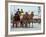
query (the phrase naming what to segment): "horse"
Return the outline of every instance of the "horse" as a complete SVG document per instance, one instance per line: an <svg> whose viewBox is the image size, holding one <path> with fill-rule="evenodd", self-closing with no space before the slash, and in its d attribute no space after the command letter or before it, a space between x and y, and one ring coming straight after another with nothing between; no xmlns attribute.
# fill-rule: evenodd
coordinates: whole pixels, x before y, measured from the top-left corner
<svg viewBox="0 0 46 37"><path fill-rule="evenodd" d="M21 25L23 26L24 23L26 28L29 23L29 28L30 26L31 21L32 23L33 24L33 16L35 16L31 13L32 14L26 14L28 13L24 14L22 19L21 20ZM32 24L32 28L33 26Z"/></svg>
<svg viewBox="0 0 46 37"><path fill-rule="evenodd" d="M27 21L29 25L30 28L30 23L32 23L32 28L33 26L33 15L31 13L28 17L27 15L28 19Z"/></svg>
<svg viewBox="0 0 46 37"><path fill-rule="evenodd" d="M20 24L20 17L17 13L17 16L15 13L15 16L13 18L13 28L15 23L16 24L16 28L19 22Z"/></svg>
<svg viewBox="0 0 46 37"><path fill-rule="evenodd" d="M20 21L22 28L25 23L25 27L27 27L27 15L25 13Z"/></svg>

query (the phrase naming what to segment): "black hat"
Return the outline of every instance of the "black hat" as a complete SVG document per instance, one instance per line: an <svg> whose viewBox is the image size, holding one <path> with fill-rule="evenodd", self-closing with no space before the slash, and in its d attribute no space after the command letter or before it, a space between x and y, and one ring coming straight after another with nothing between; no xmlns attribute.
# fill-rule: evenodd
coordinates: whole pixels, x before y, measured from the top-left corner
<svg viewBox="0 0 46 37"><path fill-rule="evenodd" d="M18 9L19 11L19 8Z"/></svg>

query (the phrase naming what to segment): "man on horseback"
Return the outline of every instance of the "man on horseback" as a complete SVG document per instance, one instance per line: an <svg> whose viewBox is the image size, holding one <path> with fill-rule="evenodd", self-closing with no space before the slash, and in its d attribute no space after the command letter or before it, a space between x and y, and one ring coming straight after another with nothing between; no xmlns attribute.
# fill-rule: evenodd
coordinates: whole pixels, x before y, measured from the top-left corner
<svg viewBox="0 0 46 37"><path fill-rule="evenodd" d="M29 16L28 12L25 13L26 17L26 22L25 27L27 27L28 21L28 16Z"/></svg>
<svg viewBox="0 0 46 37"><path fill-rule="evenodd" d="M21 9L20 14L20 26L23 27L23 22L22 17L23 19L23 12L24 14L23 9Z"/></svg>
<svg viewBox="0 0 46 37"><path fill-rule="evenodd" d="M13 28L15 23L16 25L17 28L17 22L21 21L20 20L19 12L20 14L19 8L17 12L16 12L14 17L13 18Z"/></svg>
<svg viewBox="0 0 46 37"><path fill-rule="evenodd" d="M28 15L29 15L28 12L25 12L24 16L23 16L25 27L27 27L27 25Z"/></svg>
<svg viewBox="0 0 46 37"><path fill-rule="evenodd" d="M31 17L32 24L32 29L33 27L33 18L34 14L32 10L31 15L32 19Z"/></svg>

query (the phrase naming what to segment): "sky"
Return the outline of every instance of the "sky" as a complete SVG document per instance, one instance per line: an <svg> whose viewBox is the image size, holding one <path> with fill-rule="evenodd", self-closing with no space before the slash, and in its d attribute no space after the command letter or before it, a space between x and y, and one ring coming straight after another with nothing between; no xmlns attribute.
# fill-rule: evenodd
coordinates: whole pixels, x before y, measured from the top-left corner
<svg viewBox="0 0 46 37"><path fill-rule="evenodd" d="M25 6L21 5L10 5L10 13L12 14L16 13L16 12L19 7L20 12L22 8L25 14L25 12L31 13L33 10L34 14L35 15L40 15L40 13L39 11L38 13L39 9L38 7L40 6L27 6L23 5Z"/></svg>

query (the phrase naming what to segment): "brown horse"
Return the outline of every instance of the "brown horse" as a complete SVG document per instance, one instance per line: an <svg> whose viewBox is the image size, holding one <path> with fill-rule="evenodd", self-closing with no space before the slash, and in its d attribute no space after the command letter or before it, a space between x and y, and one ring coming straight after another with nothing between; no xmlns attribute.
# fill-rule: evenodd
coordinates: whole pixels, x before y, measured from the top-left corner
<svg viewBox="0 0 46 37"><path fill-rule="evenodd" d="M15 23L16 24L16 28L19 22L20 24L20 16L19 15L15 15L13 18L13 28Z"/></svg>
<svg viewBox="0 0 46 37"><path fill-rule="evenodd" d="M24 23L26 28L27 26L27 15L25 14L24 13L23 17L20 22L22 27L23 27Z"/></svg>
<svg viewBox="0 0 46 37"><path fill-rule="evenodd" d="M31 14L25 13L27 14L24 14L22 19L21 20L22 24L21 22L22 27L24 23L25 25L26 28L29 23L29 28L30 26L31 21L32 23L33 24L33 15L34 17L33 11ZM33 26L32 24L32 28Z"/></svg>

